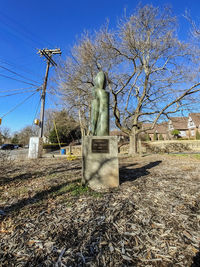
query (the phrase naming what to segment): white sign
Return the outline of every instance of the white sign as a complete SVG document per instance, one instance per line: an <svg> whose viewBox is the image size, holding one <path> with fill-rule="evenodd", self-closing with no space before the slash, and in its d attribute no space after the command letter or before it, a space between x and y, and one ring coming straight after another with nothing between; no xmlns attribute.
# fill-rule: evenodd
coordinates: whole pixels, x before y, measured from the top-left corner
<svg viewBox="0 0 200 267"><path fill-rule="evenodd" d="M42 152L43 146L42 138L36 137L31 137L29 143L29 149L28 158L33 159L34 159L38 158L42 156Z"/></svg>

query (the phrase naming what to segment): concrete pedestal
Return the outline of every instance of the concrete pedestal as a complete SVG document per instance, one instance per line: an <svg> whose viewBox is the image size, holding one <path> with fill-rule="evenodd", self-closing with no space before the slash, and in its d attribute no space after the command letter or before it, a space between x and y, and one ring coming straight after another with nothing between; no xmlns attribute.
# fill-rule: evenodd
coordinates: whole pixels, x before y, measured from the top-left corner
<svg viewBox="0 0 200 267"><path fill-rule="evenodd" d="M43 146L43 142L42 138L36 137L31 137L29 143L29 147L28 158L31 159L36 159L41 157L42 155Z"/></svg>
<svg viewBox="0 0 200 267"><path fill-rule="evenodd" d="M117 137L109 136L86 136L88 137L83 137L82 142L83 171L82 182L83 184L87 184L94 190L98 190L112 188L119 186L119 177L118 154L118 146Z"/></svg>

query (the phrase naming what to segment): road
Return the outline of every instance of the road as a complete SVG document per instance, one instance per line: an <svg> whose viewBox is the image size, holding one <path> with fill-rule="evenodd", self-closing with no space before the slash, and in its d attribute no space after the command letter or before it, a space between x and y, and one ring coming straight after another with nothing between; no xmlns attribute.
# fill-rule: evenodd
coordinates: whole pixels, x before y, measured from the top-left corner
<svg viewBox="0 0 200 267"><path fill-rule="evenodd" d="M18 160L20 160L27 159L28 157L28 150L30 149L26 148L18 148L20 149L8 150L0 150L0 159ZM53 155L58 155L60 154L60 150L56 150L58 151L53 151L43 155L45 157L53 157Z"/></svg>
<svg viewBox="0 0 200 267"><path fill-rule="evenodd" d="M20 148L19 149L9 150L0 150L0 158L11 159L11 160L18 159L24 159L28 157L28 149Z"/></svg>

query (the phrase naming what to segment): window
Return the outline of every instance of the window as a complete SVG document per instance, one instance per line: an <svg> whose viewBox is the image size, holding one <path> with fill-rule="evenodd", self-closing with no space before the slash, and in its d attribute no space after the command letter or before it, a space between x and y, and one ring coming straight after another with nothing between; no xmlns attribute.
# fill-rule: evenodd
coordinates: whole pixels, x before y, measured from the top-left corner
<svg viewBox="0 0 200 267"><path fill-rule="evenodd" d="M180 131L180 136L185 137L186 135L186 131Z"/></svg>

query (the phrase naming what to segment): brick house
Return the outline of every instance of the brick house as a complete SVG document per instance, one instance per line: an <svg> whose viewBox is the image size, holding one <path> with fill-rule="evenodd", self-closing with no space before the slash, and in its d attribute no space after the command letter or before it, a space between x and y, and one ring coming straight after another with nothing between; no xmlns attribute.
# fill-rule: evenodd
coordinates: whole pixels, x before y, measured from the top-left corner
<svg viewBox="0 0 200 267"><path fill-rule="evenodd" d="M162 135L164 140L168 140L173 138L172 134L170 133L174 130L179 130L180 134L178 135L183 138L187 138L189 139L191 137L196 138L196 134L197 130L200 134L200 113L191 113L186 117L170 117L169 121L167 122L163 122L159 124L156 124L154 128L149 130L145 130L152 127L152 123L145 123L141 124L144 131L144 132L140 134L140 136L142 140L146 140L146 134L150 135L149 136L151 141L153 141L155 133L157 134L157 140L160 140ZM110 133L110 135L118 136L118 140L123 142L124 141L128 141L129 139L128 135L118 130L115 130Z"/></svg>
<svg viewBox="0 0 200 267"><path fill-rule="evenodd" d="M169 136L172 137L171 132L174 130L179 130L180 132L180 137L184 138L188 138L189 136L188 121L188 117L170 117L168 124L168 126Z"/></svg>
<svg viewBox="0 0 200 267"><path fill-rule="evenodd" d="M188 117L188 124L189 136L191 137L195 137L196 135L197 130L200 134L200 113L190 113Z"/></svg>
<svg viewBox="0 0 200 267"><path fill-rule="evenodd" d="M114 130L110 132L110 136L117 136L118 138L118 142L124 142L129 141L129 136L125 133L119 130Z"/></svg>
<svg viewBox="0 0 200 267"><path fill-rule="evenodd" d="M158 140L162 137L160 136L162 136L164 140L168 140L169 139L168 128L168 124L167 122L163 122L159 124L156 124L154 128L149 130L145 131L149 136L152 142L154 139L154 135L156 132ZM152 125L151 123L146 123L142 125L143 129L147 129L153 126Z"/></svg>

